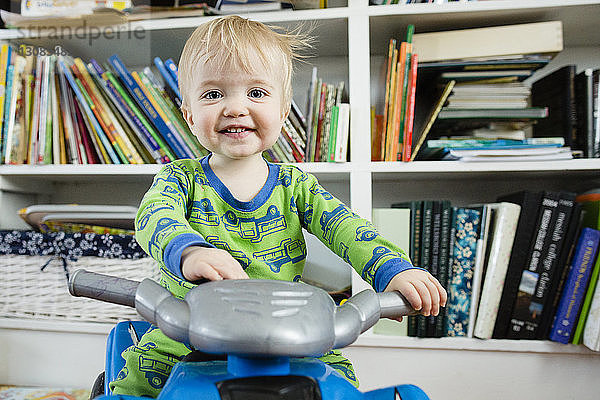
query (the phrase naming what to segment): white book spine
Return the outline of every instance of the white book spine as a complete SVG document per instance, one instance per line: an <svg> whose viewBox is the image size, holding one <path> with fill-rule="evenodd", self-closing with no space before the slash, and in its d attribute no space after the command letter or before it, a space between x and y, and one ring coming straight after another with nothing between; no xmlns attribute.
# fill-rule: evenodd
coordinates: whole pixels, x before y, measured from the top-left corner
<svg viewBox="0 0 600 400"><path fill-rule="evenodd" d="M596 351L600 351L600 285L596 285L592 301L586 322L583 334L583 344L590 349Z"/></svg>
<svg viewBox="0 0 600 400"><path fill-rule="evenodd" d="M490 339L492 336L509 262L521 208L518 204L504 202L490 205L496 209L496 219L487 267L480 299L474 331L474 336L483 339Z"/></svg>

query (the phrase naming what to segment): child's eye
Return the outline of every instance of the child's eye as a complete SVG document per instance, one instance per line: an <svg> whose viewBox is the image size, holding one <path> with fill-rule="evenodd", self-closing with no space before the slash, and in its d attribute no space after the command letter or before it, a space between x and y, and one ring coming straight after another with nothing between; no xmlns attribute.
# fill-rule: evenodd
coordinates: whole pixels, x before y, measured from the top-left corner
<svg viewBox="0 0 600 400"><path fill-rule="evenodd" d="M220 98L221 97L222 97L221 93L215 90L214 90L204 93L202 96L203 99L211 100L215 100Z"/></svg>
<svg viewBox="0 0 600 400"><path fill-rule="evenodd" d="M259 89L251 89L248 94L249 97L255 99L259 99L265 96L266 94L267 93L263 90Z"/></svg>

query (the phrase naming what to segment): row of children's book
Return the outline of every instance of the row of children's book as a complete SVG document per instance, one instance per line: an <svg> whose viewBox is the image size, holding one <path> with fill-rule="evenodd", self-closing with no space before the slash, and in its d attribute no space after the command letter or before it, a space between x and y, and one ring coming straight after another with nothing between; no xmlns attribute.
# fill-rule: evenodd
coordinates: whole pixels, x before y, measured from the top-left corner
<svg viewBox="0 0 600 400"><path fill-rule="evenodd" d="M116 164L167 163L176 159L201 157L207 153L190 130L181 113L181 94L178 89L177 66L173 60L154 59L154 66L145 66L140 71L129 68L118 55L112 55L105 64L91 58L87 63L78 57L72 57L64 50L58 47L52 51L27 45L15 46L5 44L0 47L0 164ZM341 94L337 96L331 85L324 84L317 90L318 99L311 98L310 109L315 109L315 120L308 123L299 107L294 103L276 146L264 152L264 157L273 162L301 162L309 160L346 161L349 123L348 104L341 104ZM315 145L324 144L323 158L314 158Z"/></svg>
<svg viewBox="0 0 600 400"><path fill-rule="evenodd" d="M595 192L578 195L565 191L521 191L497 197L497 202L466 206L454 206L447 200L415 201L393 204L391 208L373 210L373 223L380 232L407 249L414 265L428 269L448 290L448 306L435 317L411 316L405 327L396 327L398 333L418 337L439 337L452 336L503 339L524 339L549 340L561 343L583 344L596 351L600 351L600 291L596 284L600 270L598 251L600 240L600 194Z"/></svg>

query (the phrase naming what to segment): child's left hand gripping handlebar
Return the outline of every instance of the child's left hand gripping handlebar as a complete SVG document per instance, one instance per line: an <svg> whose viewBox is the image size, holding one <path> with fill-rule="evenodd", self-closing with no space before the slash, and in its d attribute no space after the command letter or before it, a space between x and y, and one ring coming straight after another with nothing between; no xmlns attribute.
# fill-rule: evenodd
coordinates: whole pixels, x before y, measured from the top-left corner
<svg viewBox="0 0 600 400"><path fill-rule="evenodd" d="M192 289L183 300L174 297L168 290L148 278L139 282L78 270L70 277L69 290L73 296L82 296L134 307L143 318L159 327L167 336L180 342L189 343L199 350L214 353L286 356L299 357L321 355L334 348L342 348L354 342L360 334L370 328L382 317L396 317L414 314L414 310L399 292L376 293L368 290L355 294L340 306L336 306L330 296L323 290L303 283L295 282L260 280L229 280L206 283ZM234 327L245 326L241 330Z"/></svg>

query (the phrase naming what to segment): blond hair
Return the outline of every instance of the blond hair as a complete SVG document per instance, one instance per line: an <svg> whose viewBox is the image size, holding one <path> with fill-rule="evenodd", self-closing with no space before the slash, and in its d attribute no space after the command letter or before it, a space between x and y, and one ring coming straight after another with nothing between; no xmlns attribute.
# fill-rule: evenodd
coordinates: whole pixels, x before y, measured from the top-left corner
<svg viewBox="0 0 600 400"><path fill-rule="evenodd" d="M179 81L179 88L182 95L182 108L189 108L189 91L194 78L194 66L199 63L208 64L216 70L229 69L240 69L247 73L253 73L254 62L259 61L266 70L276 74L280 74L283 92L283 102L282 106L285 110L290 107L292 96L292 89L291 82L293 70L293 61L305 57L300 54L300 50L310 48L310 37L296 33L285 32L282 28L270 26L234 15L214 19L199 26L192 34L187 41L180 57L178 77Z"/></svg>

